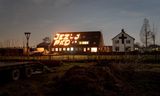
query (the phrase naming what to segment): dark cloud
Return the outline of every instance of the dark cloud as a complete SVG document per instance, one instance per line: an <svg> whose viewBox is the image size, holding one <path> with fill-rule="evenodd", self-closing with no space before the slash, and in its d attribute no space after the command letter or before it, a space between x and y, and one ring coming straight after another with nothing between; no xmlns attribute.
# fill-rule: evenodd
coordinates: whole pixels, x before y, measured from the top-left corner
<svg viewBox="0 0 160 96"><path fill-rule="evenodd" d="M64 30L68 31L85 30L83 31L92 30L101 30L101 28L104 32L104 36L107 36L112 37L113 34L118 34L114 32L119 31L121 27L125 26L129 30L134 33L134 37L138 39L139 31L143 21L143 18L147 17L151 18L158 24L159 20L160 12L159 14L160 9L159 4L160 6L160 1L158 0L102 0L0 0L0 34L3 34L3 36L0 40L6 39L7 38L11 38L7 35L9 34L16 34L15 37L16 39L16 36L22 37L24 31L30 31L34 34L38 34L43 36L45 34L50 35L50 33L58 31L64 31ZM41 36L39 36L35 35L34 41L38 40L41 41ZM111 41L109 37L106 41ZM10 37L14 37L14 35L13 36Z"/></svg>

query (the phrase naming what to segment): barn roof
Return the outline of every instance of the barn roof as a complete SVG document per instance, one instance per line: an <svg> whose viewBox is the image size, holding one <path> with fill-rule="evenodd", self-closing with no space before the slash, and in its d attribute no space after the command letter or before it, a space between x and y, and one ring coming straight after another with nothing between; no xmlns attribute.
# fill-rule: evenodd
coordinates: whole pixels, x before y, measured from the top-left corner
<svg viewBox="0 0 160 96"><path fill-rule="evenodd" d="M48 49L48 48L50 44L50 43L43 42L39 44L38 43L37 48L42 48L40 47L47 49Z"/></svg>

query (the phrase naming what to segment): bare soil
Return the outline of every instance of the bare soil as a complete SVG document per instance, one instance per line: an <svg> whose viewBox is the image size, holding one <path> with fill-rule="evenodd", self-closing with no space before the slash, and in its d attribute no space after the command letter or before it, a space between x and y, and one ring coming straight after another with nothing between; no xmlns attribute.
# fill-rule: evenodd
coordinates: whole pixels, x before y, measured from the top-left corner
<svg viewBox="0 0 160 96"><path fill-rule="evenodd" d="M159 64L140 65L126 64L104 64L105 62L99 64L93 62L85 63L76 63L72 62L70 63L64 63L63 65L59 66L53 67L54 71L51 73L46 73L33 75L31 78L25 79L21 79L17 81L4 81L0 83L0 96L160 96L160 73L157 68L159 68ZM153 70L155 69L156 71Z"/></svg>

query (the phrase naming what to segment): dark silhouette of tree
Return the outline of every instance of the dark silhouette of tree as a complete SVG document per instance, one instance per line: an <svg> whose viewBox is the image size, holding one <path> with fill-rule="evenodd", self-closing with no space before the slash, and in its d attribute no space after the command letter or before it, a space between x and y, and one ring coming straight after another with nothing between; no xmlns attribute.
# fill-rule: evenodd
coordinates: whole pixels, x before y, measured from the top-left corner
<svg viewBox="0 0 160 96"><path fill-rule="evenodd" d="M153 31L152 33L150 26L149 21L146 17L144 20L144 22L141 29L140 34L140 38L143 44L145 44L146 49L148 46L148 45L152 44L153 38L155 41L155 35Z"/></svg>
<svg viewBox="0 0 160 96"><path fill-rule="evenodd" d="M50 43L51 41L52 40L48 37L44 37L46 38L43 38L43 42L46 43Z"/></svg>

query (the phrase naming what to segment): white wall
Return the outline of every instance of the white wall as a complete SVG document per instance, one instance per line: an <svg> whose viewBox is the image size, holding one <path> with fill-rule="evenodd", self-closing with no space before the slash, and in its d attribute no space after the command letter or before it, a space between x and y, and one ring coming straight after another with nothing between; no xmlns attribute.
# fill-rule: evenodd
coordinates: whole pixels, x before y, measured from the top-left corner
<svg viewBox="0 0 160 96"><path fill-rule="evenodd" d="M129 51L134 51L134 39L127 35L128 34L123 33L120 34L118 35L112 40L113 48L112 46L112 51L115 52L116 51L115 48L118 47L119 47L119 52L125 52L125 48L130 47L131 47L131 50ZM122 36L122 34L124 34L125 37L128 37L124 40L124 44L122 44L122 40L118 38ZM119 43L117 44L114 42L117 40L119 40ZM130 44L125 43L127 42L125 41L130 40Z"/></svg>

